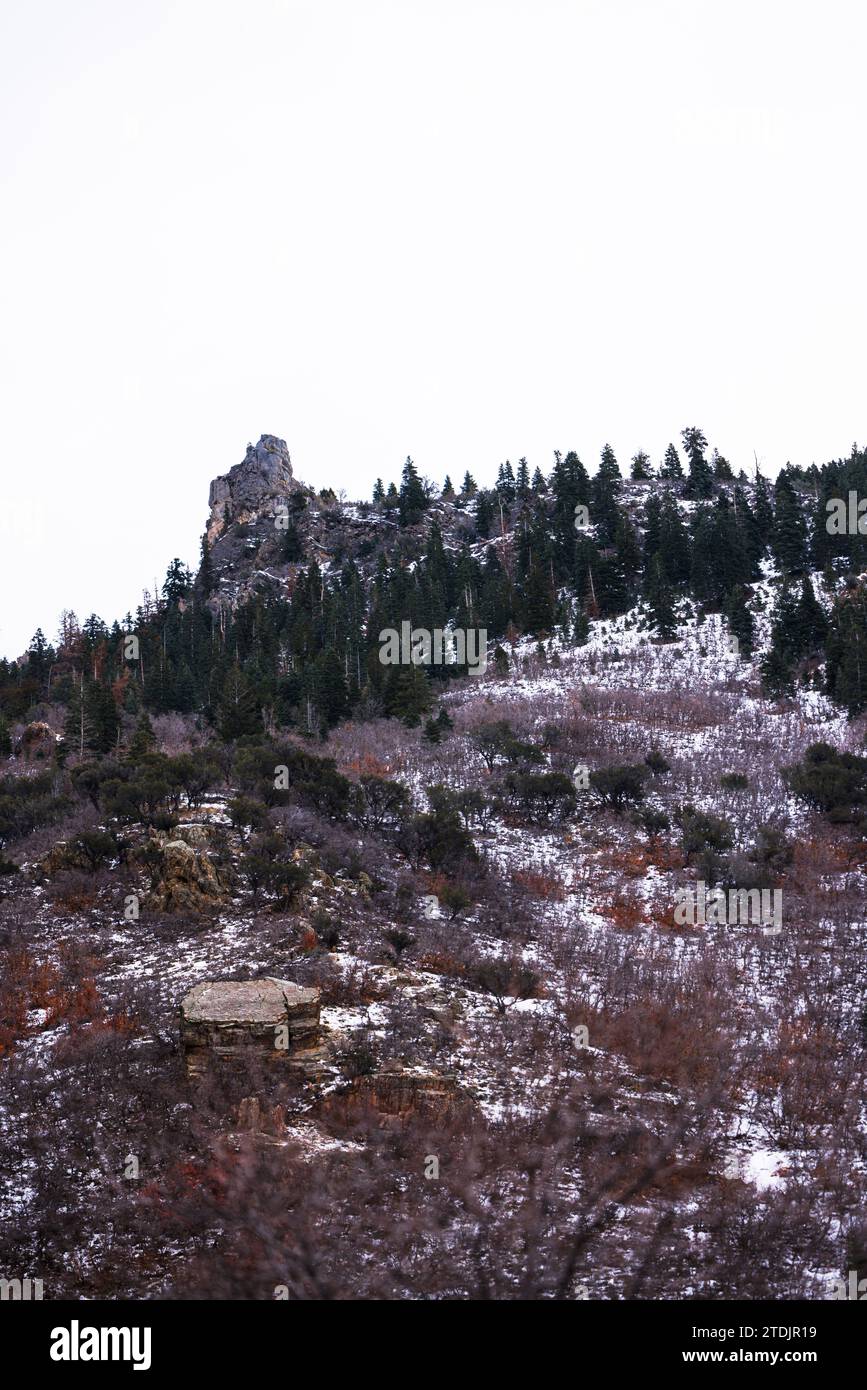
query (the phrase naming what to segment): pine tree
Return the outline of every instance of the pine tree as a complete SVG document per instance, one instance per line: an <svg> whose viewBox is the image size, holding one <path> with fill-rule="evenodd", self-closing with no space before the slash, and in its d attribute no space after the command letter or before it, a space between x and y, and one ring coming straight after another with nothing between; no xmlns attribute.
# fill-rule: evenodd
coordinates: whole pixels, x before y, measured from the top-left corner
<svg viewBox="0 0 867 1390"><path fill-rule="evenodd" d="M852 718L867 709L867 591L860 587L856 592L843 595L837 602L832 613L826 648L826 675L828 692L835 701L844 706Z"/></svg>
<svg viewBox="0 0 867 1390"><path fill-rule="evenodd" d="M698 427L688 427L682 431L683 446L688 460L688 476L683 492L684 496L694 500L708 499L712 494L714 481L712 469L705 457L705 451L707 447L707 439Z"/></svg>
<svg viewBox="0 0 867 1390"><path fill-rule="evenodd" d="M82 758L87 745L88 731L84 691L84 674L83 672L73 681L70 697L67 704L67 713L64 728L64 738L70 749Z"/></svg>
<svg viewBox="0 0 867 1390"><path fill-rule="evenodd" d="M763 540L764 549L768 547L774 518L774 511L771 491L768 481L756 466L756 477L753 498L753 509L758 530Z"/></svg>
<svg viewBox="0 0 867 1390"><path fill-rule="evenodd" d="M176 556L169 565L161 591L163 599L169 604L173 604L188 595L192 584L192 576L187 568Z"/></svg>
<svg viewBox="0 0 867 1390"><path fill-rule="evenodd" d="M773 644L761 663L762 682L765 690L771 695L776 697L794 694L794 668L791 660L780 647Z"/></svg>
<svg viewBox="0 0 867 1390"><path fill-rule="evenodd" d="M399 517L401 527L411 526L418 523L427 507L428 502L423 485L411 458L407 456L403 471L399 499Z"/></svg>
<svg viewBox="0 0 867 1390"><path fill-rule="evenodd" d="M663 463L660 468L659 475L661 479L672 481L682 480L684 476L682 465L675 445L671 442L666 449Z"/></svg>
<svg viewBox="0 0 867 1390"><path fill-rule="evenodd" d="M469 471L467 469L463 482L461 492L462 497L467 498L473 497L477 491L477 486Z"/></svg>
<svg viewBox="0 0 867 1390"><path fill-rule="evenodd" d="M235 665L229 671L224 681L218 715L218 731L223 742L230 742L247 735L254 735L261 732L262 726L259 701L249 681L239 666Z"/></svg>
<svg viewBox="0 0 867 1390"><path fill-rule="evenodd" d="M493 519L493 511L489 495L485 490L478 495L475 519L475 531L478 539L488 539Z"/></svg>
<svg viewBox="0 0 867 1390"><path fill-rule="evenodd" d="M800 653L806 655L818 653L822 648L827 637L829 624L824 609L817 599L810 578L805 575L802 579L795 619L797 630Z"/></svg>
<svg viewBox="0 0 867 1390"><path fill-rule="evenodd" d="M524 588L522 607L522 623L525 630L534 634L551 632L554 624L554 597L551 589L550 576L543 565L535 561L530 567Z"/></svg>
<svg viewBox="0 0 867 1390"><path fill-rule="evenodd" d="M743 586L737 585L730 590L724 605L724 611L732 635L737 639L739 656L743 659L749 659L753 651L755 625L753 615L747 603L747 593Z"/></svg>
<svg viewBox="0 0 867 1390"><path fill-rule="evenodd" d="M142 711L138 721L127 751L127 760L131 763L138 763L145 756L153 751L156 745L156 736L149 717L146 711Z"/></svg>
<svg viewBox="0 0 867 1390"><path fill-rule="evenodd" d="M290 520L284 532L281 547L281 558L284 563L298 563L304 559L304 546L298 528L294 521Z"/></svg>
<svg viewBox="0 0 867 1390"><path fill-rule="evenodd" d="M637 595L637 581L642 569L642 551L639 539L626 513L621 511L618 516L614 539L617 565L622 576L630 603Z"/></svg>
<svg viewBox="0 0 867 1390"><path fill-rule="evenodd" d="M453 486L449 475L446 475L442 489L442 497L447 500L451 500L455 495Z"/></svg>
<svg viewBox="0 0 867 1390"><path fill-rule="evenodd" d="M579 604L576 608L572 635L575 645L580 646L585 645L589 637L590 631L590 623L587 614L582 606Z"/></svg>
<svg viewBox="0 0 867 1390"><path fill-rule="evenodd" d="M381 478L377 478L373 490L372 499L374 504L379 505L385 500L385 490Z"/></svg>
<svg viewBox="0 0 867 1390"><path fill-rule="evenodd" d="M604 547L614 545L619 515L618 503L621 487L621 473L611 445L606 444L603 448L598 472L593 480L591 496L591 519L595 527L600 546Z"/></svg>
<svg viewBox="0 0 867 1390"><path fill-rule="evenodd" d="M631 479L634 481L649 481L652 477L652 469L649 455L644 450L640 450L632 457L631 464Z"/></svg>
<svg viewBox="0 0 867 1390"><path fill-rule="evenodd" d="M668 579L676 589L688 583L691 570L692 556L690 535L682 519L675 497L667 488L662 495L659 516L659 549Z"/></svg>
<svg viewBox="0 0 867 1390"><path fill-rule="evenodd" d="M657 553L652 562L650 571L645 587L646 596L658 635L663 640L670 640L676 636L677 626L674 592L663 567L661 556Z"/></svg>
<svg viewBox="0 0 867 1390"><path fill-rule="evenodd" d="M729 462L715 448L712 455L711 464L714 480L728 482L734 481L734 476Z"/></svg>
<svg viewBox="0 0 867 1390"><path fill-rule="evenodd" d="M504 506L509 507L515 501L516 489L514 473L510 461L506 460L499 468L496 485L496 490Z"/></svg>
<svg viewBox="0 0 867 1390"><path fill-rule="evenodd" d="M805 520L799 499L787 472L783 471L779 475L774 486L774 513L770 539L771 552L781 571L795 575L802 573L807 566L807 533Z"/></svg>
<svg viewBox="0 0 867 1390"><path fill-rule="evenodd" d="M213 576L210 549L207 533L203 533L201 540L201 562L197 578L199 584L206 595L211 593L213 586Z"/></svg>
<svg viewBox="0 0 867 1390"><path fill-rule="evenodd" d="M409 727L418 725L423 715L427 714L433 702L429 681L424 669L420 665L392 666L386 696L386 707L389 714L399 719Z"/></svg>
<svg viewBox="0 0 867 1390"><path fill-rule="evenodd" d="M335 650L329 647L319 654L312 666L310 686L320 715L320 721L327 727L331 727L348 713L348 692L343 664Z"/></svg>
<svg viewBox="0 0 867 1390"><path fill-rule="evenodd" d="M28 661L27 666L28 674L37 681L40 692L44 689L50 668L54 658L54 652L47 642L41 628L39 627L31 640L28 650Z"/></svg>

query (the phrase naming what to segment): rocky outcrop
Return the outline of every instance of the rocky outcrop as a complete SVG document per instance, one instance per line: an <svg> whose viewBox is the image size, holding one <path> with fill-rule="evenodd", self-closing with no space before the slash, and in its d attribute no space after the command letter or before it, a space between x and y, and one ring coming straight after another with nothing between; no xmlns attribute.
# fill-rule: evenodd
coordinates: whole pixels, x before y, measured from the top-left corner
<svg viewBox="0 0 867 1390"><path fill-rule="evenodd" d="M345 1122L371 1113L380 1117L381 1123L401 1122L410 1117L417 1117L438 1125L450 1120L458 1108L471 1105L469 1096L460 1089L453 1075L395 1063L381 1068L372 1074L355 1078L348 1087L327 1097L321 1106L321 1114L337 1116Z"/></svg>
<svg viewBox="0 0 867 1390"><path fill-rule="evenodd" d="M145 900L145 906L149 909L166 912L188 912L197 913L215 911L229 899L229 886L226 878L211 861L206 852L197 849L178 833L177 837L162 842L158 840L150 842L148 848L154 887Z"/></svg>
<svg viewBox="0 0 867 1390"><path fill-rule="evenodd" d="M286 502L289 496L300 489L300 484L295 481L286 442L272 435L261 435L257 446L249 445L243 461L211 482L209 497L210 515L207 527L208 546L213 546L230 524L246 524L257 521L264 512L273 519L277 505Z"/></svg>
<svg viewBox="0 0 867 1390"><path fill-rule="evenodd" d="M185 1054L188 1074L192 1079L201 1074L211 1056L229 1063L242 1063L254 1048L260 1060L268 1064L286 1065L311 1075L321 1069L323 1057L320 1041L320 991L314 987L304 987L272 977L248 981L211 981L200 983L188 992L181 1004L181 1040Z"/></svg>
<svg viewBox="0 0 867 1390"><path fill-rule="evenodd" d="M47 723L40 721L33 721L25 726L17 745L17 752L27 762L51 757L57 745L58 738Z"/></svg>
<svg viewBox="0 0 867 1390"><path fill-rule="evenodd" d="M236 1129L241 1132L279 1138L285 1136L286 1126L286 1108L278 1103L272 1106L264 1105L257 1096L250 1096L242 1099L239 1105Z"/></svg>

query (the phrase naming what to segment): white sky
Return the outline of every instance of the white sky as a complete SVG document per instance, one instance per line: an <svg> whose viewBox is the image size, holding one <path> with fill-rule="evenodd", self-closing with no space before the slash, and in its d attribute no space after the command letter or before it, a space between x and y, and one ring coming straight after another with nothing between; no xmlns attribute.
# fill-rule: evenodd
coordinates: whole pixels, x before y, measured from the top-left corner
<svg viewBox="0 0 867 1390"><path fill-rule="evenodd" d="M607 438L624 464L640 445L656 459L684 425L697 423L737 468L759 456L767 470L840 456L865 435L865 5L841 0L393 0L0 0L0 654L18 655L39 624L53 638L62 606L112 619L133 608L176 553L194 565L211 481L265 431L287 438L297 477L367 497L377 474L396 480L407 452L426 475L492 481L499 462L524 455L547 471L555 448L576 448L591 468Z"/></svg>

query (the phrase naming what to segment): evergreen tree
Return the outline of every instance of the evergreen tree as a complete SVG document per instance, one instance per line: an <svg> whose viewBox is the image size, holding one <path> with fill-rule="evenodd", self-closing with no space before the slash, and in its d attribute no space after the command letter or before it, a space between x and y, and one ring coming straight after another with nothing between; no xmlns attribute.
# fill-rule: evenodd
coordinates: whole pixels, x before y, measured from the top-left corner
<svg viewBox="0 0 867 1390"><path fill-rule="evenodd" d="M423 485L411 458L407 456L403 471L399 499L399 517L401 527L411 526L418 523L427 507L428 502Z"/></svg>
<svg viewBox="0 0 867 1390"><path fill-rule="evenodd" d="M516 494L516 487L514 473L510 461L506 460L499 468L496 485L496 491L503 505L508 508L513 504Z"/></svg>
<svg viewBox="0 0 867 1390"><path fill-rule="evenodd" d="M709 499L713 492L714 477L712 468L705 457L707 439L698 427L688 427L682 431L683 446L688 462L688 476L684 489L684 496L694 500Z"/></svg>
<svg viewBox="0 0 867 1390"><path fill-rule="evenodd" d="M467 499L473 497L477 491L477 486L469 471L466 471L462 486L461 493L462 497Z"/></svg>
<svg viewBox="0 0 867 1390"><path fill-rule="evenodd" d="M662 640L670 640L676 636L677 624L674 591L666 574L661 557L658 553L653 559L645 587L647 599L658 635Z"/></svg>
<svg viewBox="0 0 867 1390"><path fill-rule="evenodd" d="M329 647L318 655L310 671L310 688L320 716L320 721L326 728L331 727L347 714L349 707L347 686L343 663L334 649Z"/></svg>
<svg viewBox="0 0 867 1390"><path fill-rule="evenodd" d="M476 537L481 540L489 538L493 517L493 512L489 495L486 491L482 491L478 496L476 507L475 524Z"/></svg>
<svg viewBox="0 0 867 1390"><path fill-rule="evenodd" d="M28 675L32 675L37 682L40 692L45 688L49 671L55 655L53 650L47 642L41 628L39 627L31 640L28 650Z"/></svg>
<svg viewBox="0 0 867 1390"><path fill-rule="evenodd" d="M649 481L652 477L652 471L650 458L648 454L640 449L633 457L631 461L631 479L634 481Z"/></svg>
<svg viewBox="0 0 867 1390"><path fill-rule="evenodd" d="M682 480L684 476L681 462L675 444L669 443L664 456L664 460L661 466L659 475L661 479L672 481Z"/></svg>
<svg viewBox="0 0 867 1390"><path fill-rule="evenodd" d="M804 516L798 496L785 469L779 475L774 486L774 513L770 539L771 552L781 571L795 575L802 573L807 566L807 532Z"/></svg>
<svg viewBox="0 0 867 1390"><path fill-rule="evenodd" d="M853 592L843 595L837 602L832 613L826 648L826 676L828 692L835 701L846 708L851 718L867 709L867 591L862 587Z"/></svg>
<svg viewBox="0 0 867 1390"><path fill-rule="evenodd" d="M771 491L768 481L760 472L757 466L755 485L753 495L753 508L757 527L763 541L763 551L769 546L774 517L774 511Z"/></svg>
<svg viewBox="0 0 867 1390"><path fill-rule="evenodd" d="M747 592L742 585L735 585L725 599L724 610L732 635L737 639L739 656L743 659L749 659L753 651L755 625L753 615L747 603Z"/></svg>
<svg viewBox="0 0 867 1390"><path fill-rule="evenodd" d="M645 511L646 527L644 547L645 557L645 573L649 572L651 558L659 552L666 576L676 590L686 586L690 578L692 556L690 535L682 519L675 497L670 489L665 489L660 498L653 495L649 498Z"/></svg>
<svg viewBox="0 0 867 1390"><path fill-rule="evenodd" d="M770 650L762 665L763 682L771 694L789 693L794 687L798 662L819 652L827 629L825 614L815 598L810 581L805 576L796 595L793 586L785 582L778 592L772 625Z"/></svg>
<svg viewBox="0 0 867 1390"><path fill-rule="evenodd" d="M603 448L598 472L593 480L591 496L591 518L601 547L614 545L619 516L619 498L622 480L619 466L611 446L606 444Z"/></svg>
<svg viewBox="0 0 867 1390"><path fill-rule="evenodd" d="M192 583L192 575L177 556L169 565L161 591L163 599L170 604L175 604L180 599L185 597L189 594Z"/></svg>
<svg viewBox="0 0 867 1390"><path fill-rule="evenodd" d="M614 540L617 563L630 603L637 597L637 582L642 570L642 551L639 539L626 513L621 511L618 516Z"/></svg>
<svg viewBox="0 0 867 1390"><path fill-rule="evenodd" d="M147 712L143 710L140 715L132 738L127 751L127 760L131 763L138 763L156 748L156 736Z"/></svg>
<svg viewBox="0 0 867 1390"><path fill-rule="evenodd" d="M211 593L214 587L210 548L208 541L207 533L203 533L200 546L201 562L197 578L199 584L206 595Z"/></svg>
<svg viewBox="0 0 867 1390"><path fill-rule="evenodd" d="M398 718L409 727L417 726L421 719L429 710L433 702L429 681L423 666L412 664L408 666L395 666L390 668L390 678L387 683L386 700L386 709L391 716Z"/></svg>
<svg viewBox="0 0 867 1390"><path fill-rule="evenodd" d="M373 503L378 505L384 502L385 498L385 490L381 478L377 478L373 490L372 498Z"/></svg>
<svg viewBox="0 0 867 1390"><path fill-rule="evenodd" d="M712 456L711 465L715 481L730 482L734 482L734 476L730 465L715 447Z"/></svg>
<svg viewBox="0 0 867 1390"><path fill-rule="evenodd" d="M781 647L773 643L760 665L763 688L771 695L776 697L794 694L794 664Z"/></svg>
<svg viewBox="0 0 867 1390"><path fill-rule="evenodd" d="M534 634L549 633L554 625L554 596L552 592L549 573L543 565L535 561L530 567L525 584L521 609L522 623L524 630Z"/></svg>
<svg viewBox="0 0 867 1390"><path fill-rule="evenodd" d="M235 665L228 671L223 686L218 715L218 731L223 742L231 742L245 736L259 734L262 730L260 707L256 694L246 676L239 666Z"/></svg>

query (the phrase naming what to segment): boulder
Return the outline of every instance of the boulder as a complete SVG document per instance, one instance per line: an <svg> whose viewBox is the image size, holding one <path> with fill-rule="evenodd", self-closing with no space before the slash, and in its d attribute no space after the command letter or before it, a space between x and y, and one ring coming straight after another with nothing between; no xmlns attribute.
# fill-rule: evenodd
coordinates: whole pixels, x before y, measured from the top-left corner
<svg viewBox="0 0 867 1390"><path fill-rule="evenodd" d="M153 868L154 886L144 902L148 908L166 912L188 912L197 913L217 910L229 897L228 884L206 854L197 851L186 839L174 838L161 844L157 840L156 862Z"/></svg>
<svg viewBox="0 0 867 1390"><path fill-rule="evenodd" d="M312 1074L321 1066L323 1053L320 1045L320 991L314 987L303 987L288 981L268 977L249 981L209 981L198 984L186 994L181 1003L181 1040L185 1053L188 1075L195 1077L203 1070L210 1055L228 1062L241 1062L254 1048L263 1061L291 1067Z"/></svg>
<svg viewBox="0 0 867 1390"><path fill-rule="evenodd" d="M25 761L40 760L50 757L55 749L58 739L48 724L42 721L34 721L25 725L16 749Z"/></svg>

